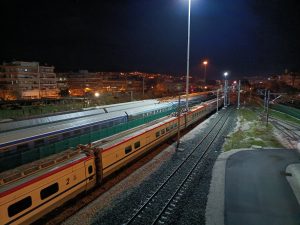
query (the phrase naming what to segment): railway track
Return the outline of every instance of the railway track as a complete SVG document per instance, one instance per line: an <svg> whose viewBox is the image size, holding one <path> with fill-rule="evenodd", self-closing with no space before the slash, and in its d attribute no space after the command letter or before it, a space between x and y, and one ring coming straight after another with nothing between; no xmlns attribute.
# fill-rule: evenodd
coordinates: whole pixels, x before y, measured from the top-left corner
<svg viewBox="0 0 300 225"><path fill-rule="evenodd" d="M292 144L294 143L292 142L298 141L300 138L300 126L298 126L295 124L285 121L277 119L273 117L270 117L270 121L276 129L280 131L286 138L289 143Z"/></svg>
<svg viewBox="0 0 300 225"><path fill-rule="evenodd" d="M187 190L189 185L198 173L201 165L205 160L205 158L215 140L228 120L231 110L229 109L216 121L215 121L212 127L200 141L184 159L164 180L161 184L159 184L157 189L149 194L146 199L138 208L134 209L134 213L123 224L163 224L168 223L168 219L175 210L177 204Z"/></svg>

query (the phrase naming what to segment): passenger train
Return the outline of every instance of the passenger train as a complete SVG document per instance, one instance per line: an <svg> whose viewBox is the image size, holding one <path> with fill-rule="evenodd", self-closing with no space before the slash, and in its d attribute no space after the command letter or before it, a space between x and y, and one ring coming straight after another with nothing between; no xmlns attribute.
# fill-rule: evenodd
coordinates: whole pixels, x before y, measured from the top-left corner
<svg viewBox="0 0 300 225"><path fill-rule="evenodd" d="M71 120L60 121L53 123L19 129L0 133L0 154L6 152L24 152L28 150L52 143L72 137L78 136L82 134L86 134L93 131L97 131L105 128L110 127L136 119L154 114L155 114L173 109L178 105L170 101L165 103L147 105L137 105L138 108L130 109L128 108L124 109L106 111L106 113L101 113L85 117L75 118Z"/></svg>
<svg viewBox="0 0 300 225"><path fill-rule="evenodd" d="M13 154L19 154L19 152L26 152L26 151L73 137L114 126L119 124L163 112L176 109L178 105L177 101L160 102L156 100L143 100L145 101L140 101L97 107L81 112L58 115L42 118L38 118L21 121L16 121L0 124L0 159L4 153L6 154L9 152ZM193 96L189 98L189 105L196 104L208 98L208 96ZM185 105L185 99L180 104Z"/></svg>
<svg viewBox="0 0 300 225"><path fill-rule="evenodd" d="M52 157L48 160L23 166L20 168L0 174L0 224L27 224L35 221L80 193L87 191L100 184L103 180L113 173L149 151L162 142L175 135L179 129L183 129L193 124L213 112L216 108L217 104L217 100L212 100L199 106L191 108L190 111L181 114L180 117L171 115L162 119L157 123L152 123L149 127L144 126L131 132L125 131L123 135L118 134L114 136L97 141L85 146L79 146L76 150L68 151ZM218 106L221 107L222 101L220 98Z"/></svg>

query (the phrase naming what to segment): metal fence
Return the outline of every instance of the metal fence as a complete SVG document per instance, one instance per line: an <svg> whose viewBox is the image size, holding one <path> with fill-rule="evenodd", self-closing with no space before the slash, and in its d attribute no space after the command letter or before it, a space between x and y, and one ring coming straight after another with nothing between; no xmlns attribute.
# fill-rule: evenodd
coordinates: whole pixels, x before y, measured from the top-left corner
<svg viewBox="0 0 300 225"><path fill-rule="evenodd" d="M300 119L300 110L296 108L291 107L279 104L270 104L270 108L274 110L275 110L285 113L294 117Z"/></svg>

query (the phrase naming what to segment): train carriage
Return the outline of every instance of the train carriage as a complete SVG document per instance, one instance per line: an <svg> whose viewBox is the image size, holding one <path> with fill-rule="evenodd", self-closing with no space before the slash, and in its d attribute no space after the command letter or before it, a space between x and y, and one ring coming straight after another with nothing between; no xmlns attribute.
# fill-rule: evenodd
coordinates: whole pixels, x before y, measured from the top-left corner
<svg viewBox="0 0 300 225"><path fill-rule="evenodd" d="M123 140L116 140L100 146L93 146L97 148L101 148L102 161L103 171L104 178L120 168L143 154L152 148L176 133L177 131L177 119L173 117L162 123L157 124L140 131L131 134L121 139Z"/></svg>
<svg viewBox="0 0 300 225"><path fill-rule="evenodd" d="M74 197L80 193L93 187L96 182L94 157L85 153L81 153L63 162L54 165L34 173L30 176L11 182L6 178L7 185L4 178L2 181L3 185L0 186L0 210L1 214L0 219L0 224L27 224L32 222L56 208L68 200Z"/></svg>

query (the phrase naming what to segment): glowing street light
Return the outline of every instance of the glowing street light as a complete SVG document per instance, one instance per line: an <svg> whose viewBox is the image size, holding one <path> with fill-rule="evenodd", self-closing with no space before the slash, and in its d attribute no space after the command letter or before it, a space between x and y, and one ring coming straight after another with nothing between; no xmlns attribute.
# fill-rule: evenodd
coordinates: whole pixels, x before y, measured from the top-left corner
<svg viewBox="0 0 300 225"><path fill-rule="evenodd" d="M99 97L100 95L99 91L98 93L97 91L94 95L95 97Z"/></svg>
<svg viewBox="0 0 300 225"><path fill-rule="evenodd" d="M204 70L204 82L206 85L206 68L208 64L208 62L206 59L204 62L203 60Z"/></svg>
<svg viewBox="0 0 300 225"><path fill-rule="evenodd" d="M186 83L186 108L188 111L188 101L189 89L188 91L189 87L189 64L190 48L190 21L191 5L191 0L189 0L188 19L188 34L187 51L187 66Z"/></svg>

